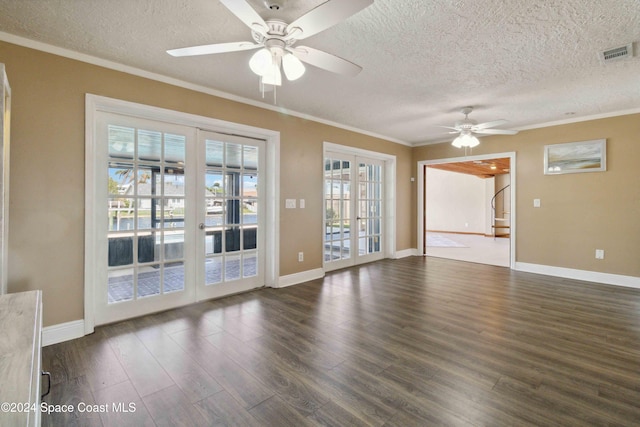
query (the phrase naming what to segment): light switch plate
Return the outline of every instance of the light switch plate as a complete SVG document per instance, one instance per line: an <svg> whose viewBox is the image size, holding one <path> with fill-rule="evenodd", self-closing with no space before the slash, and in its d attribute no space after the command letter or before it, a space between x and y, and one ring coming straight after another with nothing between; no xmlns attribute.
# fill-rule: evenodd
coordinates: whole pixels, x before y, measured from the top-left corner
<svg viewBox="0 0 640 427"><path fill-rule="evenodd" d="M295 209L296 207L296 199L286 199L285 204L285 208L290 209Z"/></svg>
<svg viewBox="0 0 640 427"><path fill-rule="evenodd" d="M533 207L537 208L541 207L541 200L539 199L534 199L533 202Z"/></svg>

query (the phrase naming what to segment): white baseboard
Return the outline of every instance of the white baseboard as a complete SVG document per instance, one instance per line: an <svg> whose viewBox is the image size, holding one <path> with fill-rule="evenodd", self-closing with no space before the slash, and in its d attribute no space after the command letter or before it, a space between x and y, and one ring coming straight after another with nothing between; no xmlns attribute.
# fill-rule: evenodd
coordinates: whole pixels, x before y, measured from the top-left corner
<svg viewBox="0 0 640 427"><path fill-rule="evenodd" d="M640 288L640 277L629 276L605 273L574 269L535 264L515 262L515 270L520 271L540 274L572 279L598 283L634 288Z"/></svg>
<svg viewBox="0 0 640 427"><path fill-rule="evenodd" d="M277 284L273 287L280 288L290 286L306 282L324 277L325 274L323 268L318 268L306 271L292 274L280 277Z"/></svg>
<svg viewBox="0 0 640 427"><path fill-rule="evenodd" d="M414 256L418 256L421 255L418 250L419 249L413 248L409 248L411 249L399 250L401 251L396 251L395 255L392 259L398 259L406 257Z"/></svg>
<svg viewBox="0 0 640 427"><path fill-rule="evenodd" d="M42 345L47 346L82 337L85 335L84 320L78 320L60 324L44 327L42 331Z"/></svg>

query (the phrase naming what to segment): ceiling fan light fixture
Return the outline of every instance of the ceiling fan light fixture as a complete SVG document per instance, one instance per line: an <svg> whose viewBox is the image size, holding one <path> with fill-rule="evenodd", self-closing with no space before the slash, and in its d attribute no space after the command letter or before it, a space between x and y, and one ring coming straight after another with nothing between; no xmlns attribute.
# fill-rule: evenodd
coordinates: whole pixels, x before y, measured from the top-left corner
<svg viewBox="0 0 640 427"><path fill-rule="evenodd" d="M467 147L471 148L479 145L479 141L477 137L473 136L470 132L464 132L453 140L452 145L457 148Z"/></svg>
<svg viewBox="0 0 640 427"><path fill-rule="evenodd" d="M263 76L270 72L270 70L273 66L274 61L271 52L267 48L263 48L254 53L249 61L249 65L252 71L259 76Z"/></svg>
<svg viewBox="0 0 640 427"><path fill-rule="evenodd" d="M282 65L285 75L289 81L293 81L299 79L305 72L305 68L301 61L291 53L286 53L282 58Z"/></svg>

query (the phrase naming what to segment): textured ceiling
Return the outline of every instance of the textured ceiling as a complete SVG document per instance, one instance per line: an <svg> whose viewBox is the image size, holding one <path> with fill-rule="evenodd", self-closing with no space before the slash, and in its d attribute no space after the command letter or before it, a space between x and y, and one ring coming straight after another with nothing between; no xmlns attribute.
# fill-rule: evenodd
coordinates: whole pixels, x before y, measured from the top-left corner
<svg viewBox="0 0 640 427"><path fill-rule="evenodd" d="M505 118L510 122L502 128L526 128L545 123L640 109L640 0L375 0L374 4L336 26L304 40L304 44L340 56L364 67L356 78L337 75L309 66L300 81L284 82L277 92L277 107L413 144L441 141L451 137L437 125L450 125L463 118L459 108L470 104L476 107L470 118L482 122ZM252 51L183 58L170 57L165 50L185 46L251 40L250 30L217 0L0 0L0 39L11 41L17 36L129 66L273 106L271 93L263 99L258 89L258 81L247 65ZM289 23L324 0L275 0L284 7L278 12L269 11L262 0L248 0L263 18L277 18ZM598 58L598 51L636 41L636 55L630 60L604 64Z"/></svg>

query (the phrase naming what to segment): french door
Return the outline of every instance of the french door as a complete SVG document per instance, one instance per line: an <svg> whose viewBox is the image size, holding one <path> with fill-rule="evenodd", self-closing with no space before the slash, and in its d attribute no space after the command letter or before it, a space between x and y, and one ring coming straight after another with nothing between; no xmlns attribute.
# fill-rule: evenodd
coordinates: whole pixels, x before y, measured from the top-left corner
<svg viewBox="0 0 640 427"><path fill-rule="evenodd" d="M187 304L199 300L242 291L264 285L263 232L261 213L262 197L259 193L261 174L264 169L263 141L206 132L190 127L101 112L97 121L96 201L102 200L105 214L97 225L96 264L99 270L95 291L95 325L102 324Z"/></svg>
<svg viewBox="0 0 640 427"><path fill-rule="evenodd" d="M327 271L384 258L384 180L385 166L384 161L337 152L327 151L325 155L324 170L325 185L324 198L324 269Z"/></svg>
<svg viewBox="0 0 640 427"><path fill-rule="evenodd" d="M263 180L264 162L264 141L202 131L199 133L198 150L199 166L198 195L198 246L197 251L199 299L211 298L259 287L264 284L264 239L263 190L260 184Z"/></svg>

